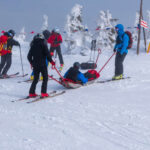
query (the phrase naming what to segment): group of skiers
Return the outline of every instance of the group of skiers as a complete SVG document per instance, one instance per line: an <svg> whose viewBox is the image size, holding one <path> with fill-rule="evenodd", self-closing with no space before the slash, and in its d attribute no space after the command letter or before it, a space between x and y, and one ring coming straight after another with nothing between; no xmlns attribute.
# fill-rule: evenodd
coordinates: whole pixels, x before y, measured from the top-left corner
<svg viewBox="0 0 150 150"><path fill-rule="evenodd" d="M59 57L60 63L60 69L62 69L64 65L63 57L62 56L60 44L62 43L62 37L58 28L54 28L51 33L48 29L44 31L41 33L37 33L39 34L35 35L30 45L30 48L27 57L31 66L33 69L33 73L34 77L29 92L29 97L36 97L37 95L35 91L36 90L36 86L38 82L40 73L42 74L43 80L41 90L41 97L45 97L49 96L47 92L48 72L47 68L48 64L49 61L54 69L55 67L55 63L52 58L54 55L54 51L55 49ZM129 38L127 34L125 33L124 28L122 24L117 24L119 25L116 25L115 29L117 33L116 43L114 49L114 53L116 53L115 62L115 74L112 79L116 80L124 78L123 77L123 62L128 52ZM3 43L7 42L7 47L5 50L8 52L1 53L0 76L7 76L7 72L10 67L11 63L11 55L12 46L15 45L20 46L19 42L15 41L13 38L15 34L16 33L12 31L14 30L8 30L10 31L4 33L5 39L3 36ZM76 62L75 62L72 67L68 69L64 76L65 79L78 83L79 80L80 84L84 84L88 82L91 78L90 72L88 72L84 74L79 71L80 67L80 63ZM97 78L100 76L95 71L96 76L92 77L92 79ZM47 43L51 44L50 51L48 49ZM4 51L4 44L3 45L2 51L3 49Z"/></svg>

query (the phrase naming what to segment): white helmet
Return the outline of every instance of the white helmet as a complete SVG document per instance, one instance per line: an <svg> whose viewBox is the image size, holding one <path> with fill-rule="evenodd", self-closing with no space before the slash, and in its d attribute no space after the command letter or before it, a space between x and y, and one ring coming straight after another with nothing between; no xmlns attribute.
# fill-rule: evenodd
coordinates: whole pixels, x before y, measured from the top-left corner
<svg viewBox="0 0 150 150"><path fill-rule="evenodd" d="M36 38L40 39L44 39L44 35L41 33L39 33L33 38L38 39Z"/></svg>
<svg viewBox="0 0 150 150"><path fill-rule="evenodd" d="M59 33L60 31L58 27L55 27L53 30L54 32Z"/></svg>

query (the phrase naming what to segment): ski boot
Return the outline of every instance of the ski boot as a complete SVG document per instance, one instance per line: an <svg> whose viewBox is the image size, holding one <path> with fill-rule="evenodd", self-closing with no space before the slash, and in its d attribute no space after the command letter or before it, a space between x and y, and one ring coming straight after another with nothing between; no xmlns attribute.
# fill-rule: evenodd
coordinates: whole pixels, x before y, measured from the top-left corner
<svg viewBox="0 0 150 150"><path fill-rule="evenodd" d="M41 93L41 98L48 97L50 95L47 93Z"/></svg>
<svg viewBox="0 0 150 150"><path fill-rule="evenodd" d="M32 76L31 74L30 79L33 80L34 78L33 74Z"/></svg>
<svg viewBox="0 0 150 150"><path fill-rule="evenodd" d="M31 94L33 93L29 93L29 97L32 98L39 96L35 93Z"/></svg>
<svg viewBox="0 0 150 150"><path fill-rule="evenodd" d="M40 80L43 80L43 76L42 77L41 75Z"/></svg>
<svg viewBox="0 0 150 150"><path fill-rule="evenodd" d="M115 76L111 79L114 80L119 80L123 78L123 74Z"/></svg>

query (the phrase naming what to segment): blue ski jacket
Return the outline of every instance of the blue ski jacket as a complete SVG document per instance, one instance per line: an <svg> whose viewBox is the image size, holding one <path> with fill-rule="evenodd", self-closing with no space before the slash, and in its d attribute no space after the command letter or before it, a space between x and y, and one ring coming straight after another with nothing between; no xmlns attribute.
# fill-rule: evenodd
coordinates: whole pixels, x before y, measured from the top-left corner
<svg viewBox="0 0 150 150"><path fill-rule="evenodd" d="M117 34L118 34L117 38L119 38L121 42L119 43L116 42L116 44L114 48L118 53L119 51L122 56L123 54L124 53L128 53L128 49L127 48L129 43L129 39L128 35L124 32L124 28L122 24L119 24L114 27L117 29Z"/></svg>
<svg viewBox="0 0 150 150"><path fill-rule="evenodd" d="M80 81L84 84L88 82L88 78L85 77L84 74L79 71L78 70L77 79L79 81ZM65 73L64 78L66 78L69 72L69 70Z"/></svg>

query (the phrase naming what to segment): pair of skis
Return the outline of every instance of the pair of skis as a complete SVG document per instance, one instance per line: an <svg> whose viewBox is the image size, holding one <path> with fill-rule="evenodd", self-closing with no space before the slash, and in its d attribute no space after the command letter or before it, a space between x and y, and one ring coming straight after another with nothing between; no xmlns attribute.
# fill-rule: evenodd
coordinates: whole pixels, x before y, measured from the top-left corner
<svg viewBox="0 0 150 150"><path fill-rule="evenodd" d="M27 82L25 83L30 83L34 80L28 79L22 81L18 81L18 83ZM53 80L49 78L48 78L48 80ZM42 81L40 78L39 81ZM50 76L53 77L53 75Z"/></svg>
<svg viewBox="0 0 150 150"><path fill-rule="evenodd" d="M41 97L39 94L37 97L31 98L28 96L27 97L16 100L12 100L11 102L17 102L26 100L27 102L25 103L32 103L47 99L61 95L65 93L67 91L53 91L49 93L48 92L49 96L47 97ZM30 101L27 101L28 100Z"/></svg>
<svg viewBox="0 0 150 150"><path fill-rule="evenodd" d="M18 77L24 77L28 75L28 74L23 75L19 75L19 72L16 73L12 74L11 74L5 77L0 77L0 79L5 79Z"/></svg>
<svg viewBox="0 0 150 150"><path fill-rule="evenodd" d="M99 81L96 82L99 83L104 83L114 81L118 81L126 79L130 79L130 77L124 77L121 79L110 79Z"/></svg>

